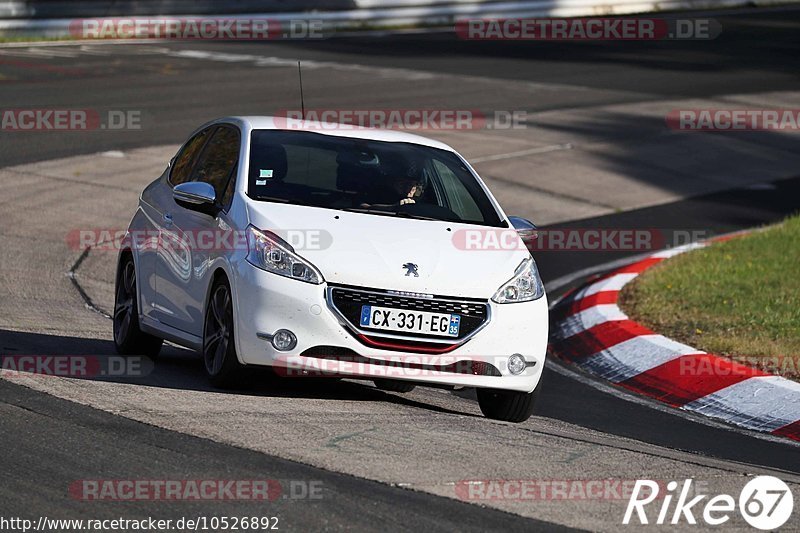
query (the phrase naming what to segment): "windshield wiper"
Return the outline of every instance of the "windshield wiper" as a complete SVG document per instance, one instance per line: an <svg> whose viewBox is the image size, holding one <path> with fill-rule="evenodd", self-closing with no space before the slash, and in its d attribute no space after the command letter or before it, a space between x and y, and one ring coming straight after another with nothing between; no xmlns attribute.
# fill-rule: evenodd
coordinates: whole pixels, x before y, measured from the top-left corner
<svg viewBox="0 0 800 533"><path fill-rule="evenodd" d="M310 204L295 202L288 199L263 195L259 195L254 199L261 201L270 201L301 206L316 207L333 209L343 211L362 213L413 219L436 221L447 221L442 219L389 210L353 207L347 208L337 208L321 205Z"/></svg>
<svg viewBox="0 0 800 533"><path fill-rule="evenodd" d="M360 208L352 207L350 208L339 208L339 210L351 212L382 215L383 216L391 216L403 218L436 221L445 221L441 219L429 217L402 212L387 210L383 210L367 208Z"/></svg>
<svg viewBox="0 0 800 533"><path fill-rule="evenodd" d="M271 201L283 203L290 203L290 200L288 199L276 197L260 195L258 195L257 197L256 195L256 200L263 201Z"/></svg>

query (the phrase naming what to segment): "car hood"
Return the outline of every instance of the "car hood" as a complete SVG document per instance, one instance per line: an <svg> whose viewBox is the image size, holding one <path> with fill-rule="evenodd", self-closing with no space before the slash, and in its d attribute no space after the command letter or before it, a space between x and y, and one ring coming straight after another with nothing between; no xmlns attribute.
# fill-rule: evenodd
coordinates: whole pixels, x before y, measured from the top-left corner
<svg viewBox="0 0 800 533"><path fill-rule="evenodd" d="M467 250L457 242L464 231L510 231L456 223L410 219L266 202L248 204L249 221L257 228L274 232L292 244L298 254L313 263L321 272L328 283L440 295L489 299L501 285L512 277L516 268L530 254L522 247L509 250ZM410 263L417 266L417 277L404 266Z"/></svg>

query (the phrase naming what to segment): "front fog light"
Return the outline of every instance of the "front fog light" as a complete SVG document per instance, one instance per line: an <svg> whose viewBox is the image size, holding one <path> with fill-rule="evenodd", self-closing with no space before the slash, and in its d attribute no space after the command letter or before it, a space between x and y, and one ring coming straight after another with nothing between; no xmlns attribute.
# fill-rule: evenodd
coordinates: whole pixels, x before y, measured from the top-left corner
<svg viewBox="0 0 800 533"><path fill-rule="evenodd" d="M297 344L297 337L289 330L282 329L275 332L272 338L272 344L278 351L288 351L293 349Z"/></svg>
<svg viewBox="0 0 800 533"><path fill-rule="evenodd" d="M510 356L508 360L508 368L511 373L517 375L523 373L527 365L525 360L520 354L515 354Z"/></svg>

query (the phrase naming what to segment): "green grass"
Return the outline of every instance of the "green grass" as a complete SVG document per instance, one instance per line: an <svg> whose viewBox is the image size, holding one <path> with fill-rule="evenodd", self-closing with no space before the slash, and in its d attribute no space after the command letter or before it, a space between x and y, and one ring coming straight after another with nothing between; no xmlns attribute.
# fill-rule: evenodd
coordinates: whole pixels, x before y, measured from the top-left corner
<svg viewBox="0 0 800 533"><path fill-rule="evenodd" d="M682 254L665 261L646 271L623 289L620 299L622 310L632 318L659 333L704 351L751 362L750 357L773 358L773 362L765 365L771 370L795 378L800 377L800 216L793 216L780 224L746 236L715 244L707 248ZM776 369L774 361L780 361Z"/></svg>

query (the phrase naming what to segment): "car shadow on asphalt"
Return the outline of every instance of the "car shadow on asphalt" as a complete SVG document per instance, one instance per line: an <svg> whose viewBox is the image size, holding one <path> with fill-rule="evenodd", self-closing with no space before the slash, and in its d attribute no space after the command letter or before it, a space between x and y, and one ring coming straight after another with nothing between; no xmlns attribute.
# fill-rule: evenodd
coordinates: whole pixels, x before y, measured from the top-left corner
<svg viewBox="0 0 800 533"><path fill-rule="evenodd" d="M193 351L165 343L157 360L152 360L143 356L117 356L112 340L0 330L0 375L13 381L14 377L9 371L32 370L31 364L39 364L36 373L94 381L131 384L139 386L266 397L384 402L419 408L434 412L464 416L479 416L468 412L456 411L376 389L370 381L347 380L330 377L282 377L265 367L248 367L236 389L222 389L214 387L208 382L200 355ZM76 362L64 364L68 359Z"/></svg>

